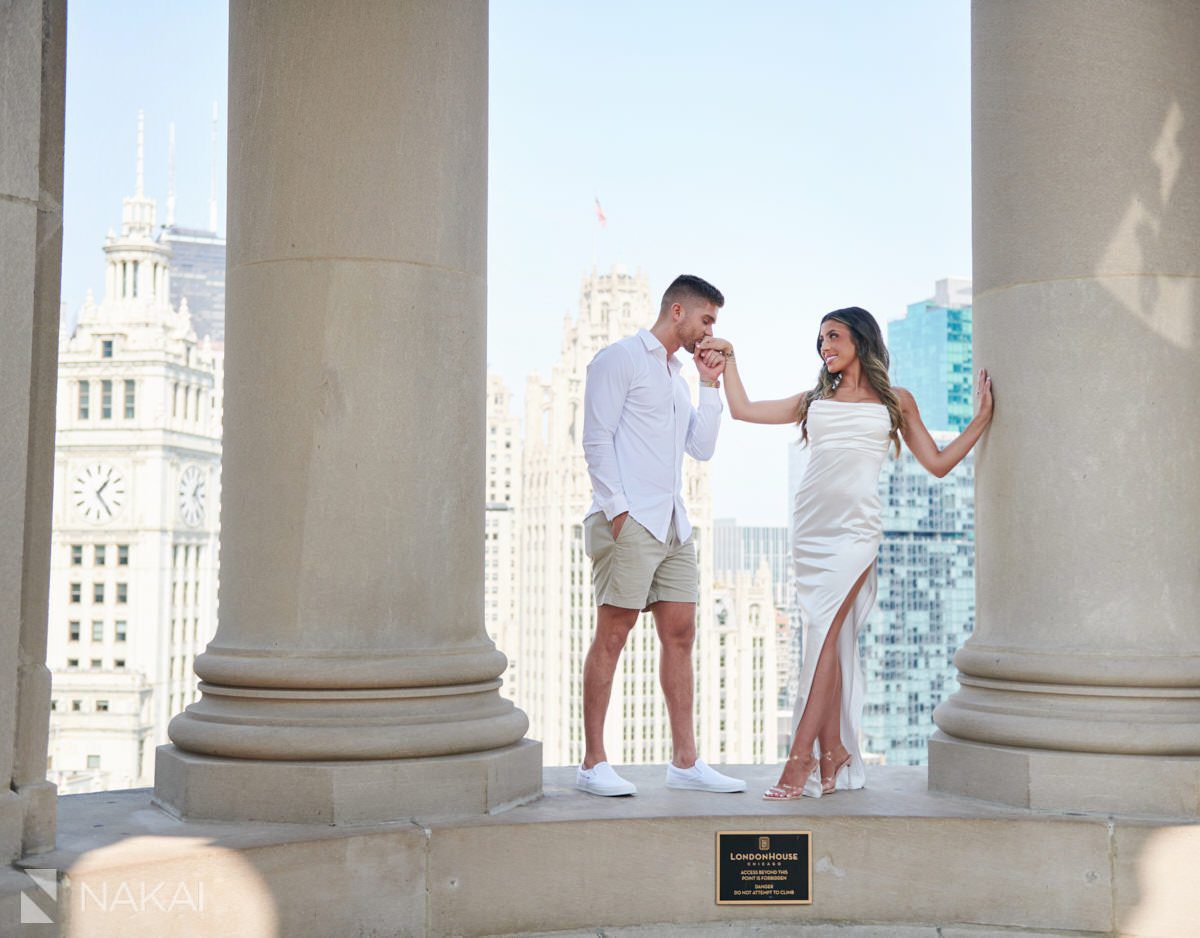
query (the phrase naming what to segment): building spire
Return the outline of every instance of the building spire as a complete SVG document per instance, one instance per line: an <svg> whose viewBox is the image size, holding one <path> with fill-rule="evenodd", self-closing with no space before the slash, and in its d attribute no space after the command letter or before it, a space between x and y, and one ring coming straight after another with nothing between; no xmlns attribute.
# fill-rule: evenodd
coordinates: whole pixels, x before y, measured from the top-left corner
<svg viewBox="0 0 1200 938"><path fill-rule="evenodd" d="M144 112L139 108L138 115L136 146L136 177L135 198L141 199L144 194Z"/></svg>
<svg viewBox="0 0 1200 938"><path fill-rule="evenodd" d="M216 165L217 160L218 114L218 104L214 100L212 108L211 146L210 163L210 187L209 210L209 231L217 233Z"/></svg>
<svg viewBox="0 0 1200 938"><path fill-rule="evenodd" d="M144 111L139 109L137 113L136 162L135 194L123 200L121 238L152 238L155 225L155 201L145 195L144 170Z"/></svg>
<svg viewBox="0 0 1200 938"><path fill-rule="evenodd" d="M168 154L168 190L166 206L166 227L174 226L175 214L175 125L172 121L169 125Z"/></svg>

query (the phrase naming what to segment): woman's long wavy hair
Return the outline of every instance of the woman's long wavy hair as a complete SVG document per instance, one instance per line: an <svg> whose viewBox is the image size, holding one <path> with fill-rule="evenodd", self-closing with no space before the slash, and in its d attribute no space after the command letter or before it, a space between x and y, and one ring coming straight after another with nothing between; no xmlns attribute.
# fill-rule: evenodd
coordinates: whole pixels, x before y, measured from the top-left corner
<svg viewBox="0 0 1200 938"><path fill-rule="evenodd" d="M899 433L903 425L899 399L891 385L888 371L890 358L878 323L868 311L857 306L831 311L822 318L821 325L830 320L837 320L850 330L864 377L888 409L892 427L889 436L895 447L896 456L901 455ZM813 401L832 397L841 380L841 373L831 374L823 362L816 387L802 395L797 415L797 422L801 428L802 439L808 443L807 421L809 408ZM823 339L818 334L816 348L819 356Z"/></svg>

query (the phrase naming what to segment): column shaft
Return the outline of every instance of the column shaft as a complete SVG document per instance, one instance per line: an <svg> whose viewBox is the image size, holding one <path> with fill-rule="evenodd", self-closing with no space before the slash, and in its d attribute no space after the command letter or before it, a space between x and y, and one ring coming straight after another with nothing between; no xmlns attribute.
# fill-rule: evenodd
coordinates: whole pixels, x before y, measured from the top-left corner
<svg viewBox="0 0 1200 938"><path fill-rule="evenodd" d="M10 858L53 848L56 787L46 780L51 675L45 665L61 268L66 12L63 0L18 0L0 9L0 112L3 116L0 150L0 317L0 437L7 442L0 460L0 490L6 494L0 506L0 653L0 777L6 781L0 800L0 855Z"/></svg>
<svg viewBox="0 0 1200 938"><path fill-rule="evenodd" d="M483 629L483 515L486 292L487 6L470 0L382 4L238 1L231 4L228 309L224 441L220 623L216 637L195 665L205 696L170 724L175 748L159 758L159 798L183 813L295 817L290 806L189 807L179 781L180 752L228 760L279 760L270 788L290 762L326 763L327 773L354 773L345 760L387 760L418 789L431 778L410 761L503 751L520 766L520 785L492 785L485 802L441 789L443 814L484 810L540 791L540 754L535 744L520 743L529 722L498 691L505 661ZM417 803L385 783L387 803L309 804L311 818L403 816ZM361 769L374 787L382 769L376 765ZM489 756L475 763L481 778L493 770Z"/></svg>
<svg viewBox="0 0 1200 938"><path fill-rule="evenodd" d="M973 15L973 140L976 364L991 369L996 385L997 416L979 453L977 467L977 627L955 660L963 687L934 713L942 734L931 743L931 785L1047 807L1195 811L1200 749L1200 573L1195 556L1200 525L1200 280L1200 165L1200 67L1200 5L1107 1L1094 3L976 2ZM1150 764L1117 756L1144 756L1178 774L1159 799L1145 783ZM1023 767L1014 774L986 769L998 757Z"/></svg>

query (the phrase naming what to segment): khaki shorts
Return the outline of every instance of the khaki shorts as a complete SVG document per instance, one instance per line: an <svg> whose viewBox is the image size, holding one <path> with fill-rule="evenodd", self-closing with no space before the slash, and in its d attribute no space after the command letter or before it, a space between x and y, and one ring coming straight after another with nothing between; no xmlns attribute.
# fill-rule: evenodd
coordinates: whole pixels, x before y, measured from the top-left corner
<svg viewBox="0 0 1200 938"><path fill-rule="evenodd" d="M658 601L697 603L698 599L698 570L693 537L680 544L673 518L664 545L630 515L626 517L616 539L612 537L612 526L602 512L595 512L584 520L584 549L593 562L593 582L596 606L610 605L622 608L645 610Z"/></svg>

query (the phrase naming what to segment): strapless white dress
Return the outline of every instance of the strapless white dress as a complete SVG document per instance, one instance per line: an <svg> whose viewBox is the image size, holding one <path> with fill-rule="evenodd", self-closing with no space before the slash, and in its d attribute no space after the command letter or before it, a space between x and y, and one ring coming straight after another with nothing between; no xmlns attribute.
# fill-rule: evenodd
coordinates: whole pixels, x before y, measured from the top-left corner
<svg viewBox="0 0 1200 938"><path fill-rule="evenodd" d="M859 744L864 697L864 680L858 638L875 603L877 588L875 563L882 538L881 504L878 493L879 474L888 451L891 425L888 409L882 404L816 400L808 411L809 459L793 504L793 557L795 590L803 631L803 658L793 719L793 735L807 705L820 652L836 614L863 572L870 570L839 633L836 648L841 671L841 739L851 758L848 768L838 774L837 789L861 789L866 777ZM820 797L820 781L813 775L806 782L805 794ZM814 755L819 756L819 744L814 743Z"/></svg>

